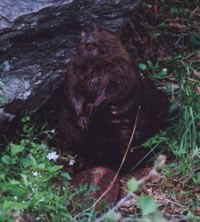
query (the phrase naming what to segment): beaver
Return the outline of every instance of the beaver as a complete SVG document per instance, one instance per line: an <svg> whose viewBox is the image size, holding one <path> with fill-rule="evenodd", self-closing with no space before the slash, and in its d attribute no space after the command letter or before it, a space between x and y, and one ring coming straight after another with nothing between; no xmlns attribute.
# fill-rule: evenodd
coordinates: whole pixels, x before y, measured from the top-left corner
<svg viewBox="0 0 200 222"><path fill-rule="evenodd" d="M60 115L59 130L67 146L84 158L88 164L93 166L98 165L110 167L116 169L119 165L123 157L131 135L138 110L139 110L139 115L132 145L134 147L139 145L160 130L167 116L169 105L169 101L165 93L156 88L151 80L146 77L141 77L135 65L133 60L123 46L119 38L115 34L104 27L96 24L85 26L81 34L80 43L77 52L68 64L65 82L63 86L63 100ZM130 169L144 154L144 148L133 152L130 151L124 164L124 169Z"/></svg>

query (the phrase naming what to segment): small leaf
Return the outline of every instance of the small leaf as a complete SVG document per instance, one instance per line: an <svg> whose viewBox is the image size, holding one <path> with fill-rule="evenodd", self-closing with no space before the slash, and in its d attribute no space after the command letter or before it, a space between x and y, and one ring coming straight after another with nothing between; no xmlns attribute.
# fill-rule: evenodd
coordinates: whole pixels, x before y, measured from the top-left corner
<svg viewBox="0 0 200 222"><path fill-rule="evenodd" d="M9 157L11 156L5 155L4 155L1 159L2 162L7 165L12 163L13 162L11 158Z"/></svg>
<svg viewBox="0 0 200 222"><path fill-rule="evenodd" d="M144 71L145 70L147 70L147 65L142 63L140 63L139 66L140 69Z"/></svg>
<svg viewBox="0 0 200 222"><path fill-rule="evenodd" d="M26 116L24 117L20 120L24 123L31 121L30 120L30 116Z"/></svg>
<svg viewBox="0 0 200 222"><path fill-rule="evenodd" d="M28 187L29 185L28 178L27 180L27 175L23 174L21 174L22 179L25 186Z"/></svg>
<svg viewBox="0 0 200 222"><path fill-rule="evenodd" d="M149 60L147 62L149 68L152 69L154 67L153 63Z"/></svg>
<svg viewBox="0 0 200 222"><path fill-rule="evenodd" d="M30 206L30 203L28 202L23 202L9 201L5 201L3 204L3 209L5 210L9 210L9 211L13 209L19 210L26 209Z"/></svg>
<svg viewBox="0 0 200 222"><path fill-rule="evenodd" d="M5 174L1 173L0 173L0 181L1 181L5 180Z"/></svg>
<svg viewBox="0 0 200 222"><path fill-rule="evenodd" d="M34 127L33 127L29 124L25 124L23 127L23 131L25 134L29 134L33 132Z"/></svg>
<svg viewBox="0 0 200 222"><path fill-rule="evenodd" d="M10 151L12 156L14 156L19 153L23 151L25 148L25 147L21 145L11 144L10 145Z"/></svg>
<svg viewBox="0 0 200 222"><path fill-rule="evenodd" d="M7 184L6 190L13 196L15 196L20 198L22 197L23 199L25 194L26 195L28 191L29 190L24 187L26 186L24 186L19 182L17 183L13 181L13 182L17 184Z"/></svg>
<svg viewBox="0 0 200 222"><path fill-rule="evenodd" d="M21 158L21 160L20 161L23 167L26 168L30 167L33 163L33 161L29 158Z"/></svg>
<svg viewBox="0 0 200 222"><path fill-rule="evenodd" d="M64 167L60 165L55 165L57 166L49 167L48 170L49 172L54 173L58 171Z"/></svg>
<svg viewBox="0 0 200 222"><path fill-rule="evenodd" d="M39 171L46 170L46 166L43 162L42 164L38 164L33 168L35 171Z"/></svg>
<svg viewBox="0 0 200 222"><path fill-rule="evenodd" d="M8 182L12 185L20 185L20 182L17 180L13 180L15 179L11 180Z"/></svg>
<svg viewBox="0 0 200 222"><path fill-rule="evenodd" d="M147 215L152 213L156 211L158 207L154 199L150 196L146 196L142 195L139 199L139 204L142 211L142 215L144 216L148 216Z"/></svg>
<svg viewBox="0 0 200 222"><path fill-rule="evenodd" d="M128 190L131 192L136 192L138 188L138 182L135 178L131 178L133 179L130 179L127 183Z"/></svg>
<svg viewBox="0 0 200 222"><path fill-rule="evenodd" d="M72 179L69 173L62 173L62 175L61 173L62 177L68 180L71 180Z"/></svg>
<svg viewBox="0 0 200 222"><path fill-rule="evenodd" d="M200 172L198 172L195 174L194 175L192 179L195 184L200 185Z"/></svg>

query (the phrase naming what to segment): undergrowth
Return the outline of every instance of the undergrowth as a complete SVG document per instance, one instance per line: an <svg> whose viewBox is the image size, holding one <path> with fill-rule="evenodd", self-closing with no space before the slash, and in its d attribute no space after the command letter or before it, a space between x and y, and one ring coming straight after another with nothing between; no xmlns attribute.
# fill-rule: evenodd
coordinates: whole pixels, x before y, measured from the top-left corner
<svg viewBox="0 0 200 222"><path fill-rule="evenodd" d="M22 120L23 124L22 131L20 131L19 141L14 143L10 142L0 156L0 222L18 222L46 221L65 222L72 221L73 215L77 214L78 211L84 210L85 205L81 200L86 199L92 186L85 184L78 186L73 186L70 184L71 180L71 176L67 171L63 169L63 165L59 164L58 160L60 157L53 148L49 146L47 142L52 136L53 131L44 130L40 132L34 124L29 116L25 116ZM46 135L44 140L40 140L41 133ZM94 211L91 216L97 215ZM80 197L78 200L76 196ZM97 188L93 188L94 191ZM81 221L87 221L86 219ZM70 156L68 158L70 161Z"/></svg>
<svg viewBox="0 0 200 222"><path fill-rule="evenodd" d="M69 221L71 220L71 216L68 212L66 207L72 196L69 185L70 175L61 171L63 167L54 162L57 157L51 148L46 144L48 143L42 141L38 142L35 130L28 117L23 119L24 125L21 134L21 140L17 143L11 143L6 147L5 151L1 153L0 170L0 221L23 221L22 218L26 218L25 221L32 218L36 221L60 221L64 218Z"/></svg>
<svg viewBox="0 0 200 222"><path fill-rule="evenodd" d="M198 192L198 188L200 184L200 173L199 169L200 163L200 28L200 1L159 1L160 11L156 18L151 21L143 17L139 17L140 23L138 30L145 30L144 35L151 39L151 50L147 57L139 55L139 67L142 72L146 72L154 81L156 85L166 91L171 101L171 105L166 129L147 141L144 145L153 149L156 146L169 157L169 162L165 169L165 174L169 179L178 181L180 191L176 187L173 183L173 192L182 192L177 199L177 202L181 203L185 211L188 212L191 221L199 221L200 217L199 213L200 199ZM149 52L149 47L144 49ZM149 6L147 1L147 7Z"/></svg>
<svg viewBox="0 0 200 222"><path fill-rule="evenodd" d="M195 170L197 169L200 163L200 93L200 31L199 27L200 23L200 8L196 1L172 1L170 4L164 1L160 1L160 9L159 22L154 26L145 27L158 34L155 40L157 43L156 47L161 50L160 54L158 53L157 61L147 61L145 65L145 70L150 73L150 77L161 87L164 87L171 100L171 106L168 121L168 127L165 132L166 137L164 142L168 152L170 151L176 158L179 167L177 169L181 174L186 176L188 181L199 172Z"/></svg>

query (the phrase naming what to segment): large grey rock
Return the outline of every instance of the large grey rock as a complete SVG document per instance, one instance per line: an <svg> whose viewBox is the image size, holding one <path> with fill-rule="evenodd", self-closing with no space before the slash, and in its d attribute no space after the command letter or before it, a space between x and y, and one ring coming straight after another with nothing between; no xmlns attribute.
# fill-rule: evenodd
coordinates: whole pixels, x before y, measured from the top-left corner
<svg viewBox="0 0 200 222"><path fill-rule="evenodd" d="M90 22L96 22L105 25L114 30L118 30L123 25L134 10L138 7L142 0L1 0L0 3L0 130L6 129L8 122L12 120L16 115L32 110L37 110L62 83L66 69L66 65L76 48L81 26Z"/></svg>

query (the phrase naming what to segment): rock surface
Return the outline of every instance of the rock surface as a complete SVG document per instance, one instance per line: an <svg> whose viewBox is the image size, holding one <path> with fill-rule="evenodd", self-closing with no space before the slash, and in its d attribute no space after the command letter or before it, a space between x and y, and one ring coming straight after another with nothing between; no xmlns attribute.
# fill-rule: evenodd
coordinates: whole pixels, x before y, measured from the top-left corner
<svg viewBox="0 0 200 222"><path fill-rule="evenodd" d="M60 85L64 79L65 67L76 48L78 37L82 26L92 21L102 24L114 30L118 30L127 20L130 15L140 4L142 0L71 0L1 0L0 5L0 131L5 130L9 126L8 124L16 115L25 113L27 111L34 111L41 107L45 102Z"/></svg>

